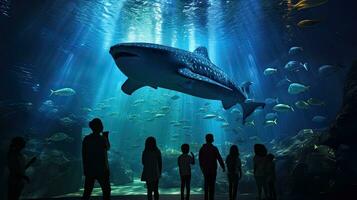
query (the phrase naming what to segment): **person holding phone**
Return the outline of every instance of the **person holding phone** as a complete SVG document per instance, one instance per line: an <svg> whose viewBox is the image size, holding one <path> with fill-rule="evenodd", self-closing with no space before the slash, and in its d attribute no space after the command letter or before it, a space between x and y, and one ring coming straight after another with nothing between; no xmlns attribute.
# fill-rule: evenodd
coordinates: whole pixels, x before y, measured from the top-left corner
<svg viewBox="0 0 357 200"><path fill-rule="evenodd" d="M84 187L84 191L82 199L86 200L90 198L94 185L95 181L97 180L101 187L103 195L103 200L109 200L110 198L111 189L109 175L110 177L107 152L110 148L109 137L108 139L109 132L107 131L102 132L104 128L102 122L99 118L95 118L89 122L89 126L92 131L92 133L84 137L82 147L82 157L83 167L85 179Z"/></svg>

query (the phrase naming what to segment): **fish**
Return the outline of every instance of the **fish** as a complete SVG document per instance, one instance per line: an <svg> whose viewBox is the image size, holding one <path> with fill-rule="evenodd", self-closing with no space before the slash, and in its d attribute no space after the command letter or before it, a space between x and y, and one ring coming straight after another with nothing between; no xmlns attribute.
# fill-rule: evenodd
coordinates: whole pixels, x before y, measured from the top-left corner
<svg viewBox="0 0 357 200"><path fill-rule="evenodd" d="M94 111L92 109L87 107L83 107L82 109L81 107L81 111L87 113Z"/></svg>
<svg viewBox="0 0 357 200"><path fill-rule="evenodd" d="M310 19L312 20L302 20L297 23L297 26L301 28L311 27L321 22L320 20Z"/></svg>
<svg viewBox="0 0 357 200"><path fill-rule="evenodd" d="M305 91L309 90L310 86L306 86L302 84L298 83L291 83L288 88L288 93L291 94L298 94L303 92L307 92Z"/></svg>
<svg viewBox="0 0 357 200"><path fill-rule="evenodd" d="M214 114L207 114L202 118L205 119L211 119L216 117L216 115Z"/></svg>
<svg viewBox="0 0 357 200"><path fill-rule="evenodd" d="M223 122L225 123L222 123L221 127L224 128L230 127L228 126L231 125L227 122Z"/></svg>
<svg viewBox="0 0 357 200"><path fill-rule="evenodd" d="M299 11L300 10L316 7L320 6L328 2L328 0L300 0L300 1L295 4L296 5L291 5L291 7Z"/></svg>
<svg viewBox="0 0 357 200"><path fill-rule="evenodd" d="M273 119L275 120L266 120L264 123L264 127L267 127L277 125L277 119Z"/></svg>
<svg viewBox="0 0 357 200"><path fill-rule="evenodd" d="M319 66L318 73L321 76L329 76L333 75L337 72L341 70L341 67L339 67L332 65L324 65L320 67Z"/></svg>
<svg viewBox="0 0 357 200"><path fill-rule="evenodd" d="M154 118L160 118L165 116L165 114L161 113L157 113L159 114L155 114Z"/></svg>
<svg viewBox="0 0 357 200"><path fill-rule="evenodd" d="M124 83L121 88L125 94L130 95L139 89L145 86L149 86L155 89L160 87L180 92L205 99L220 100L224 109L226 110L239 103L243 111L243 122L256 108L266 106L261 102L246 102L247 94L238 86L233 81L224 71L212 63L208 55L208 50L204 47L198 47L192 52L172 47L150 43L121 43L111 47L109 52L112 56L117 66L128 78Z"/></svg>
<svg viewBox="0 0 357 200"><path fill-rule="evenodd" d="M66 134L67 133L60 132L58 132L56 133L51 136L47 138L46 139L47 142L58 142L63 141L72 142L74 139Z"/></svg>
<svg viewBox="0 0 357 200"><path fill-rule="evenodd" d="M272 120L278 118L278 114L275 112L273 113L268 113L265 115L265 119L268 120Z"/></svg>
<svg viewBox="0 0 357 200"><path fill-rule="evenodd" d="M255 121L253 120L249 120L251 121L246 121L245 124L247 126L254 127L255 125Z"/></svg>
<svg viewBox="0 0 357 200"><path fill-rule="evenodd" d="M251 140L257 141L261 140L258 136L252 136L248 138Z"/></svg>
<svg viewBox="0 0 357 200"><path fill-rule="evenodd" d="M133 104L145 103L144 102L146 101L143 99L137 99L139 100L135 100Z"/></svg>
<svg viewBox="0 0 357 200"><path fill-rule="evenodd" d="M285 104L278 104L274 106L273 109L275 111L279 112L283 112L294 111L293 107L289 105Z"/></svg>
<svg viewBox="0 0 357 200"><path fill-rule="evenodd" d="M300 100L295 102L295 106L300 109L308 109L309 107L309 105L306 101Z"/></svg>
<svg viewBox="0 0 357 200"><path fill-rule="evenodd" d="M310 98L306 101L310 104L308 105L320 106L324 106L325 104L325 102L321 100L314 98Z"/></svg>
<svg viewBox="0 0 357 200"><path fill-rule="evenodd" d="M192 126L184 126L181 128L187 130L192 128Z"/></svg>
<svg viewBox="0 0 357 200"><path fill-rule="evenodd" d="M177 95L173 95L171 98L172 100L176 100L180 98L181 97Z"/></svg>
<svg viewBox="0 0 357 200"><path fill-rule="evenodd" d="M313 129L302 129L298 132L299 136L301 134L313 134L314 133Z"/></svg>
<svg viewBox="0 0 357 200"><path fill-rule="evenodd" d="M284 70L285 69L289 71L299 71L301 69L306 69L304 70L308 71L308 68L307 63L304 63L304 64L297 61L290 61L284 66Z"/></svg>
<svg viewBox="0 0 357 200"><path fill-rule="evenodd" d="M285 78L280 80L276 85L276 87L280 87L284 86L289 85L292 81L286 77Z"/></svg>
<svg viewBox="0 0 357 200"><path fill-rule="evenodd" d="M268 76L276 73L277 71L277 69L275 68L266 68L263 73L265 76Z"/></svg>
<svg viewBox="0 0 357 200"><path fill-rule="evenodd" d="M64 117L60 119L60 123L64 126L70 126L74 124L76 122L74 120L69 117Z"/></svg>
<svg viewBox="0 0 357 200"><path fill-rule="evenodd" d="M225 122L226 121L223 117L219 116L217 116L216 120L218 121Z"/></svg>
<svg viewBox="0 0 357 200"><path fill-rule="evenodd" d="M50 93L49 97L50 96L72 96L76 94L76 91L74 89L70 88L61 88L63 89L53 90L51 88Z"/></svg>
<svg viewBox="0 0 357 200"><path fill-rule="evenodd" d="M239 109L235 108L234 107L231 111L232 115L234 113L241 113L241 111Z"/></svg>
<svg viewBox="0 0 357 200"><path fill-rule="evenodd" d="M274 98L266 98L265 101L266 104L278 104L279 102L278 97Z"/></svg>
<svg viewBox="0 0 357 200"><path fill-rule="evenodd" d="M326 119L326 117L324 116L316 115L318 116L314 116L312 119L313 123L314 122L320 123L325 121Z"/></svg>
<svg viewBox="0 0 357 200"><path fill-rule="evenodd" d="M295 55L303 51L303 49L304 48L295 46L290 48L288 53L291 55Z"/></svg>

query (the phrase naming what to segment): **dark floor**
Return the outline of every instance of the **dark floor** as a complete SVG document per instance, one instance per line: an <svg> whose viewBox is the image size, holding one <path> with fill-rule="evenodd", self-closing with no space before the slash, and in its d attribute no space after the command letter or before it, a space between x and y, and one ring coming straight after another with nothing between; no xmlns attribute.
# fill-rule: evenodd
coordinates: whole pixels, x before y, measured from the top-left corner
<svg viewBox="0 0 357 200"><path fill-rule="evenodd" d="M114 196L110 199L113 200L145 200L147 199L146 196L142 195L128 195L124 196ZM178 195L160 195L160 200L180 200L180 196ZM247 194L243 194L238 197L238 200L256 200L255 195ZM56 200L80 200L80 197L67 197L63 198L46 198L40 200L43 200L47 199ZM190 200L203 200L203 195L191 195L191 196ZM217 195L215 199L216 200L228 200L228 197L225 195ZM103 198L101 197L92 197L91 200L100 200ZM35 200L39 200L41 199L37 199Z"/></svg>

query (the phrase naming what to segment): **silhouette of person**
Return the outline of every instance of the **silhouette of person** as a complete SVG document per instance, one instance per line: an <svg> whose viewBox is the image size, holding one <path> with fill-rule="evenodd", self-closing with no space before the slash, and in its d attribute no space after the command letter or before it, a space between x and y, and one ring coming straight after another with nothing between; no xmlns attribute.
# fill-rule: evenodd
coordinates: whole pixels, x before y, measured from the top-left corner
<svg viewBox="0 0 357 200"><path fill-rule="evenodd" d="M90 197L96 180L98 181L101 187L103 195L103 200L109 200L110 198L111 189L109 176L110 175L107 152L110 148L110 145L108 137L109 132L107 131L103 132L103 126L102 122L99 118L95 118L89 122L89 126L92 131L92 133L84 137L82 147L82 156L84 175L85 177L84 190L82 198L84 200L88 200Z"/></svg>
<svg viewBox="0 0 357 200"><path fill-rule="evenodd" d="M191 163L192 165L195 163L194 156L194 155L191 151L191 155L187 154L189 153L189 148L190 148L188 144L182 144L181 147L182 154L178 157L178 162L179 170L181 181L181 200L184 200L184 190L186 186L186 200L189 200L190 192L191 171Z"/></svg>
<svg viewBox="0 0 357 200"><path fill-rule="evenodd" d="M223 170L224 173L225 171L225 166L222 158L217 147L212 144L214 140L214 138L212 134L207 134L205 138L206 140L206 144L203 144L199 152L199 162L201 170L204 176L204 199L207 200L214 200L215 186L217 171L217 160Z"/></svg>
<svg viewBox="0 0 357 200"><path fill-rule="evenodd" d="M227 172L229 187L229 200L236 200L237 196L238 184L242 176L241 161L239 155L239 150L237 146L236 145L232 145L230 149L229 155L227 156L226 161L227 168Z"/></svg>
<svg viewBox="0 0 357 200"><path fill-rule="evenodd" d="M11 200L18 200L20 197L24 187L25 183L26 180L27 184L30 180L28 176L26 176L25 172L27 168L31 166L36 160L36 157L33 157L27 164L26 161L25 157L22 153L23 148L24 149L26 145L26 141L21 137L16 137L12 139L9 149L7 157L8 161L9 176L8 179L8 199Z"/></svg>
<svg viewBox="0 0 357 200"><path fill-rule="evenodd" d="M262 144L256 144L255 143L254 148L255 155L253 159L254 175L258 191L258 199L260 200L262 195L262 190L264 190L265 197L267 197L266 177L265 168L266 159L267 151L266 147Z"/></svg>
<svg viewBox="0 0 357 200"><path fill-rule="evenodd" d="M142 181L146 181L147 191L147 196L148 200L152 200L152 193L154 193L154 199L157 200L159 199L159 193L158 189L159 179L161 177L162 169L162 161L161 152L158 148L156 144L156 139L153 137L148 137L145 142L145 148L142 154L142 158L143 170L141 178Z"/></svg>
<svg viewBox="0 0 357 200"><path fill-rule="evenodd" d="M276 179L275 166L274 158L276 157L273 154L269 153L266 157L266 180L268 195L269 199L274 200L276 200L277 196L276 195L275 183Z"/></svg>

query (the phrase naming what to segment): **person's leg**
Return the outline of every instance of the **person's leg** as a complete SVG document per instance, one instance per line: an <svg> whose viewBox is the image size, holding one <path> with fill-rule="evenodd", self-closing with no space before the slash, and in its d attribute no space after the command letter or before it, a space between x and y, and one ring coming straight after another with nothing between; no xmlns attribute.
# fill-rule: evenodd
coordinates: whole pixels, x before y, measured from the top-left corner
<svg viewBox="0 0 357 200"><path fill-rule="evenodd" d="M204 200L208 200L208 191L209 187L208 189L209 185L208 187L209 183L208 185L208 179L209 179L208 175L205 174L204 177Z"/></svg>
<svg viewBox="0 0 357 200"><path fill-rule="evenodd" d="M269 198L269 194L268 190L269 192L268 188L267 181L266 177L263 177L262 180L262 187L264 191L264 195L265 199Z"/></svg>
<svg viewBox="0 0 357 200"><path fill-rule="evenodd" d="M86 176L85 179L84 188L83 197L82 195L82 200L89 200L90 197L94 186L95 180L95 178L94 177L90 177Z"/></svg>
<svg viewBox="0 0 357 200"><path fill-rule="evenodd" d="M232 191L233 189L232 194L233 192L232 196L232 199L235 200L237 199L238 183L238 175L236 175L238 174L234 175L232 182Z"/></svg>
<svg viewBox="0 0 357 200"><path fill-rule="evenodd" d="M159 180L155 180L157 181L154 181L154 186L153 184L154 188L153 186L154 194L154 198L155 200L159 200L159 192L158 188Z"/></svg>
<svg viewBox="0 0 357 200"><path fill-rule="evenodd" d="M214 200L215 190L216 174L212 174L210 175L209 184L209 200Z"/></svg>
<svg viewBox="0 0 357 200"><path fill-rule="evenodd" d="M190 187L191 175L188 175L186 178L186 200L189 200L190 196Z"/></svg>
<svg viewBox="0 0 357 200"><path fill-rule="evenodd" d="M152 200L153 185L154 184L150 181L146 181L147 191L147 198L148 200Z"/></svg>
<svg viewBox="0 0 357 200"><path fill-rule="evenodd" d="M11 200L16 200L20 199L20 197L24 187L24 184L22 180L11 180L10 182L9 180L8 189L8 199Z"/></svg>
<svg viewBox="0 0 357 200"><path fill-rule="evenodd" d="M111 190L110 181L109 176L105 176L105 177L98 178L98 181L101 187L103 196L103 200L110 200Z"/></svg>
<svg viewBox="0 0 357 200"><path fill-rule="evenodd" d="M184 192L185 180L184 176L180 176L181 180L181 189L180 187L181 191L181 200L184 200Z"/></svg>
<svg viewBox="0 0 357 200"><path fill-rule="evenodd" d="M261 178L262 177L255 177L257 187L258 193L258 199L261 200L262 187Z"/></svg>
<svg viewBox="0 0 357 200"><path fill-rule="evenodd" d="M228 185L229 185L228 189L229 191L228 192L229 196L229 200L232 200L232 179L230 174L227 175L228 181Z"/></svg>

